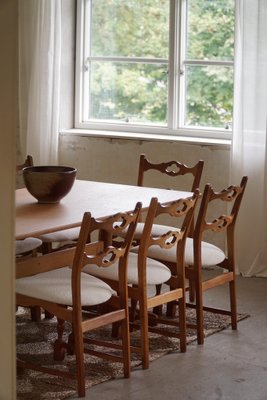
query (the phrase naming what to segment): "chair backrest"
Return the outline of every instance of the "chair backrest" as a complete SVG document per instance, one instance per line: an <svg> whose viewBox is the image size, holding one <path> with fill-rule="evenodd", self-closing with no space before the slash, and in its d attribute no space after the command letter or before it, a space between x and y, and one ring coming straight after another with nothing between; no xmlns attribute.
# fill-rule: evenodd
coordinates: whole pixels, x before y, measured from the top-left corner
<svg viewBox="0 0 267 400"><path fill-rule="evenodd" d="M236 222L241 203L247 183L248 178L244 175L239 186L231 186L218 192L214 191L210 184L206 184L203 194L195 227L194 236L194 259L196 264L201 263L201 242L203 239L203 235L208 231L212 231L212 233L226 233L226 241L227 251L226 251L228 263L234 265L234 234ZM224 202L227 209L226 213L221 214L221 203L219 209L216 215L216 206L218 202ZM212 206L212 212L209 211Z"/></svg>
<svg viewBox="0 0 267 400"><path fill-rule="evenodd" d="M110 217L99 220L94 219L89 212L84 213L79 236L78 242L76 247L60 250L26 260L19 261L19 268L16 269L16 278L20 278L68 266L72 266L72 281L73 307L81 311L80 285L81 283L81 271L84 266L91 263L102 267L108 267L119 260L119 270L120 282L119 291L121 295L120 300L125 306L127 290L127 260L137 222L141 208L141 203L137 203L133 212L125 213L118 213ZM119 235L122 230L128 232L119 247L114 247L100 240L87 244L88 238L92 232L105 232L107 237L115 235Z"/></svg>
<svg viewBox="0 0 267 400"><path fill-rule="evenodd" d="M182 183L175 182L174 188L178 190L194 191L199 188L201 178L204 165L204 160L199 160L194 166L190 167L177 161L172 161L161 163L151 163L147 158L145 154L141 154L139 162L138 181L138 186L144 186L145 174L148 171L155 171L160 173L168 177L181 177L186 175L190 176L191 180L191 187L182 187L180 184ZM194 229L194 218L193 216L188 235L192 238Z"/></svg>
<svg viewBox="0 0 267 400"><path fill-rule="evenodd" d="M16 169L18 173L20 171L25 167L32 166L33 166L33 157L31 155L27 155L27 156L23 164L17 165Z"/></svg>
<svg viewBox="0 0 267 400"><path fill-rule="evenodd" d="M27 156L23 164L20 164L16 166L16 170L17 174L16 179L16 187L17 189L25 187L24 180L23 181L22 171L24 167L34 166L33 165L33 159L31 155L27 155Z"/></svg>
<svg viewBox="0 0 267 400"><path fill-rule="evenodd" d="M184 253L186 238L188 234L197 201L199 197L199 189L196 189L193 195L187 198L178 199L178 200L162 204L158 202L157 198L152 198L147 214L142 236L140 242L138 253L139 275L139 282L145 285L146 281L145 270L144 266L146 261L148 250L151 246L158 246L164 250L176 246L177 263L176 264L177 269L175 272L176 275L182 277L184 280ZM170 227L166 226L166 231L161 233L160 235L154 236L152 228L156 218L162 214L166 214L170 216L181 220L180 228L172 228L170 231Z"/></svg>
<svg viewBox="0 0 267 400"><path fill-rule="evenodd" d="M73 305L80 306L79 292L78 288L80 284L80 273L84 266L89 264L93 264L99 267L108 267L117 262L119 267L119 294L124 295L120 300L125 302L125 294L127 291L127 259L131 246L141 207L141 203L137 203L133 212L122 212L103 219L96 219L92 217L90 213L85 213L83 219L75 253L72 267ZM118 246L114 246L110 244L113 236L120 236L121 232L127 233ZM105 238L88 244L88 237L97 232L99 237Z"/></svg>
<svg viewBox="0 0 267 400"><path fill-rule="evenodd" d="M157 171L170 177L175 177L187 175L192 175L192 185L186 190L194 192L194 190L199 188L201 178L204 164L204 160L199 160L194 166L190 167L177 161L172 161L160 163L151 163L147 158L145 154L141 154L139 162L138 181L138 186L143 186L144 182L145 172L152 170ZM181 187L179 187L179 184L175 184L175 188L181 190Z"/></svg>

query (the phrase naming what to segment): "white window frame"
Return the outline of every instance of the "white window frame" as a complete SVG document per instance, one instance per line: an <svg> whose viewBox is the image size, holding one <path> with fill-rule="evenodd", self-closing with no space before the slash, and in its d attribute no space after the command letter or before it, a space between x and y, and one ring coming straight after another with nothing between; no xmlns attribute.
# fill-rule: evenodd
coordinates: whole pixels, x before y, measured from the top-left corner
<svg viewBox="0 0 267 400"><path fill-rule="evenodd" d="M98 121L84 121L83 116L88 103L83 89L88 82L85 81L90 77L86 72L87 67L86 62L87 56L84 50L89 48L87 41L91 39L85 36L85 18L90 18L89 11L90 7L86 7L87 0L77 0L77 25L76 48L76 65L75 88L75 128L79 133L80 131L102 135L106 132L108 136L131 137L135 137L139 138L143 133L147 138L151 137L168 138L180 138L191 141L193 138L200 139L230 141L232 137L232 129L224 129L200 127L184 127L181 123L184 110L182 109L184 92L184 87L183 70L186 65L213 65L234 66L234 62L206 61L186 60L184 56L185 52L185 14L186 0L170 0L170 23L176 29L170 29L169 48L169 82L174 82L169 85L168 100L168 120L167 127L163 127L150 124L144 125ZM110 61L119 61L123 57L111 57ZM164 62L168 61L163 59L157 60L149 60L152 63L157 61ZM143 59L138 58L139 61L148 61L147 58ZM100 56L93 59L101 60ZM179 110L177 115L175 110Z"/></svg>

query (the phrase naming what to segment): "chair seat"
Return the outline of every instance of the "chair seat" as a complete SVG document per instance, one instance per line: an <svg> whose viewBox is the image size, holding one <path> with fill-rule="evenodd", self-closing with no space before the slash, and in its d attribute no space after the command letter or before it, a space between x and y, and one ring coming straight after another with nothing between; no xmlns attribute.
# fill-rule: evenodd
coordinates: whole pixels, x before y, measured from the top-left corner
<svg viewBox="0 0 267 400"><path fill-rule="evenodd" d="M29 252L37 248L42 245L42 241L40 239L36 238L29 237L22 240L16 240L15 244L16 246L15 250L17 255Z"/></svg>
<svg viewBox="0 0 267 400"><path fill-rule="evenodd" d="M208 267L215 266L221 263L226 257L224 252L218 247L214 245L207 242L202 242L202 267ZM174 247L168 250L160 248L159 246L151 246L148 250L148 256L155 259L170 262L174 262L176 258L176 248ZM194 261L193 250L193 239L188 237L186 241L185 256L185 265L193 265ZM132 249L131 252L138 253L138 246Z"/></svg>
<svg viewBox="0 0 267 400"><path fill-rule="evenodd" d="M16 280L16 292L19 294L52 302L59 304L70 306L72 305L71 275L72 270L68 267L64 267L59 269L49 271L32 276L21 278ZM91 306L103 303L110 299L112 295L116 293L110 286L96 277L81 272L81 302L82 306Z"/></svg>
<svg viewBox="0 0 267 400"><path fill-rule="evenodd" d="M168 231L168 227L168 226L157 224L153 224L152 230L151 233L152 236L160 236L164 234ZM140 240L143 232L144 226L145 225L143 222L139 222L137 225L134 236L136 238L134 239ZM177 228L173 227L169 227L170 228L169 230L177 230Z"/></svg>
<svg viewBox="0 0 267 400"><path fill-rule="evenodd" d="M51 233L41 235L40 238L43 242L47 243L62 242L75 241L79 238L80 227L76 227L78 228L74 228L63 230L58 231Z"/></svg>
<svg viewBox="0 0 267 400"><path fill-rule="evenodd" d="M155 285L163 283L167 281L171 278L171 273L168 267L158 261L147 258L147 270L146 268L147 285ZM100 268L95 265L88 265L84 267L83 271L100 278L104 278L113 280L118 281L118 264L114 264L108 268ZM137 264L138 260L138 255L134 253L130 253L128 259L128 284L138 284L138 268Z"/></svg>

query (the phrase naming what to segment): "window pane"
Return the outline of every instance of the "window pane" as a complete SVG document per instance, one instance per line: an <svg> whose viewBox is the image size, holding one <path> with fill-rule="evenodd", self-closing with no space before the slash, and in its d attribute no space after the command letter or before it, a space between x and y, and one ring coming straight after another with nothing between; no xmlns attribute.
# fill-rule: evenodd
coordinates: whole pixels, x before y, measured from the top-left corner
<svg viewBox="0 0 267 400"><path fill-rule="evenodd" d="M167 118L167 88L168 82L167 65L159 64L126 63L92 62L90 74L91 78L90 102L88 111L90 119L97 119L129 122L166 124Z"/></svg>
<svg viewBox="0 0 267 400"><path fill-rule="evenodd" d="M205 66L187 66L185 76L186 80L185 119L185 125L198 127L197 126L221 128L229 128L232 122L233 96L233 67Z"/></svg>
<svg viewBox="0 0 267 400"><path fill-rule="evenodd" d="M233 60L234 52L234 13L235 9L234 0L188 0L187 29L187 47L186 58L190 59L213 60L211 59L229 60Z"/></svg>
<svg viewBox="0 0 267 400"><path fill-rule="evenodd" d="M139 57L168 58L169 17L169 0L133 0L129 1L121 0L92 0L91 29L91 56L114 56Z"/></svg>

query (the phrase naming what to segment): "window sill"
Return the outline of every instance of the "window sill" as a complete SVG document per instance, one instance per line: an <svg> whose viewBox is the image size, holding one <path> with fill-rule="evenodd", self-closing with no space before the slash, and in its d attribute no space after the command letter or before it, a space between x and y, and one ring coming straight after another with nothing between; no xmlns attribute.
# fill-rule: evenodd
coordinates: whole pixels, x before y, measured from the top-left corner
<svg viewBox="0 0 267 400"><path fill-rule="evenodd" d="M60 131L61 136L67 135L71 135L84 137L85 136L97 138L103 138L118 139L140 141L151 141L174 142L179 142L189 144L193 144L207 146L216 146L229 148L231 145L231 139L224 139L206 138L196 137L160 134L140 133L122 132L108 131L81 129L65 129Z"/></svg>

